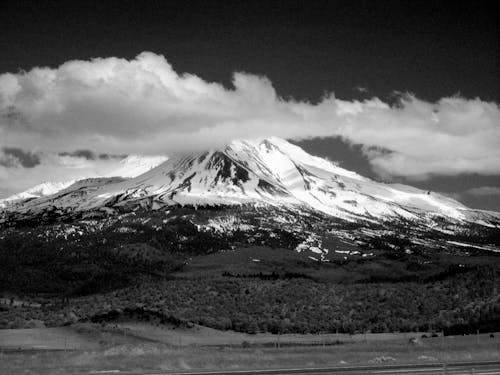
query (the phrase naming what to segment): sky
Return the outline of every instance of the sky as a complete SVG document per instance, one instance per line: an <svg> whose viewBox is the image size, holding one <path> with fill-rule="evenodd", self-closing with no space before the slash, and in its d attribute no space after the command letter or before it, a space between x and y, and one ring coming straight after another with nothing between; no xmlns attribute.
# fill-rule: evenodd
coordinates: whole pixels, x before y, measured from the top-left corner
<svg viewBox="0 0 500 375"><path fill-rule="evenodd" d="M474 208L500 210L500 22L491 2L403 1L199 1L118 1L4 1L0 3L0 51L0 199L46 180L61 180L106 173L126 154L164 155L220 146L235 138L278 136L289 139L311 153L337 161L340 165L380 181L407 183L424 189L446 193Z"/></svg>

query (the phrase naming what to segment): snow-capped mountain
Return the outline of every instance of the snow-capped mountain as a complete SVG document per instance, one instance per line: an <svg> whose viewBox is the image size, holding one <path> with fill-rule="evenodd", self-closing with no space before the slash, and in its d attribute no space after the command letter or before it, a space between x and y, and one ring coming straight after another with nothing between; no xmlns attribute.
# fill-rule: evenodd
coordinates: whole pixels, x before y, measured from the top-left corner
<svg viewBox="0 0 500 375"><path fill-rule="evenodd" d="M14 202L30 200L31 199L38 198L54 194L72 185L77 180L70 180L62 182L44 182L33 187L25 191L18 193L12 195L4 199L0 199L0 209L6 205Z"/></svg>
<svg viewBox="0 0 500 375"><path fill-rule="evenodd" d="M50 195L22 202L4 209L4 215L10 212L33 215L48 209L57 210L63 214L96 210L132 210L139 207L157 209L165 206L182 205L198 206L243 205L287 207L298 212L314 211L349 221L366 221L373 222L402 219L425 222L431 225L437 217L458 223L472 221L488 226L497 225L499 214L473 210L452 199L442 195L399 184L387 184L376 182L351 171L344 169L329 161L309 154L298 147L278 138L247 141L234 141L222 148L210 151L174 157L135 177L124 180L107 178L82 180Z"/></svg>
<svg viewBox="0 0 500 375"><path fill-rule="evenodd" d="M114 177L133 178L150 170L168 159L166 156L152 156L130 155L119 161L119 167L103 174L102 177ZM72 179L72 180L57 182L44 182L33 187L27 190L10 196L4 199L0 199L0 208L12 203L52 195L74 184L77 180ZM97 177L95 176L87 176L90 177Z"/></svg>

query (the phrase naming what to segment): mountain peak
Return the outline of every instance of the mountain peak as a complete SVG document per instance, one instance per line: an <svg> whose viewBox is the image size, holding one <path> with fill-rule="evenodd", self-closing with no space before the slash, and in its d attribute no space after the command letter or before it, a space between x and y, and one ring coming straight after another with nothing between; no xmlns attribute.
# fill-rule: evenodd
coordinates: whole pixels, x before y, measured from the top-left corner
<svg viewBox="0 0 500 375"><path fill-rule="evenodd" d="M42 211L48 206L55 206L63 210L80 211L99 209L99 207L118 208L151 205L158 207L174 205L240 205L244 204L278 206L298 211L309 210L350 221L416 220L426 222L434 217L440 217L459 222L469 220L471 211L458 202L443 196L403 185L384 184L371 180L322 158L310 155L299 147L277 137L249 140L236 140L219 149L171 158L135 177L124 180L111 180L67 187L61 195L55 194L26 202L21 208L30 212ZM141 160L133 156L124 164L143 165Z"/></svg>

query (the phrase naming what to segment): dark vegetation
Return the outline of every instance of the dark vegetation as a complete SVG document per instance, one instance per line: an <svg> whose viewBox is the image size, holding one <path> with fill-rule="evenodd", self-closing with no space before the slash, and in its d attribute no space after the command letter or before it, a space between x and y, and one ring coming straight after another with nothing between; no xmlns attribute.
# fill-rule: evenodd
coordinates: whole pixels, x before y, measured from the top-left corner
<svg viewBox="0 0 500 375"><path fill-rule="evenodd" d="M304 333L337 332L345 333L368 332L417 331L444 331L448 333L474 333L478 330L499 331L500 304L496 290L499 273L488 268L481 267L458 278L450 278L434 283L393 283L343 284L321 283L308 279L291 279L263 280L259 278L224 278L160 280L156 278L143 279L135 285L105 293L59 301L45 299L45 304L38 308L21 307L11 308L0 314L2 327L22 324L20 317L42 321L47 325L60 325L77 320L108 321L124 319L135 319L159 324L168 323L188 325L193 323L224 330L230 329L241 332Z"/></svg>
<svg viewBox="0 0 500 375"><path fill-rule="evenodd" d="M278 229L267 231L254 231L247 233L236 231L229 236L207 231L199 231L196 225L189 220L178 216L172 216L166 224L159 220L158 225L148 225L136 222L116 222L97 231L88 231L83 227L76 227L65 225L52 226L48 225L22 229L17 228L5 230L0 239L0 259L2 259L0 277L0 291L10 291L26 293L45 293L62 294L67 296L98 293L126 286L139 275L153 275L165 277L182 267L186 259L193 256L213 253L223 249L228 249L235 243L247 243L250 237L252 242L258 241L272 247L294 248L299 241L291 233Z"/></svg>
<svg viewBox="0 0 500 375"><path fill-rule="evenodd" d="M281 333L431 331L443 331L450 334L500 330L500 257L472 251L467 257L461 252L437 251L410 242L405 236L410 230L407 224L391 234L343 244L333 235L323 235L323 244L333 247L361 253L347 257L331 251L326 262L311 260L309 254L293 251L306 237L305 230L327 233L314 225L316 218L309 218L309 222L297 222L294 227L283 225L262 225L263 218L271 217L262 212L255 216L248 215L245 222L256 227L222 233L215 230L200 230L198 223L228 212L216 209L179 208L168 212L138 212L107 221L99 220L10 228L0 230L0 292L5 296L0 302L0 328L30 326L34 320L50 327L89 319L95 322L132 319L161 324L188 325L199 324L219 329L252 333L261 332ZM351 225L354 234L360 225L344 223L344 229ZM318 220L323 225L338 227L339 223L325 223ZM362 253L370 251L370 257L362 257Z"/></svg>

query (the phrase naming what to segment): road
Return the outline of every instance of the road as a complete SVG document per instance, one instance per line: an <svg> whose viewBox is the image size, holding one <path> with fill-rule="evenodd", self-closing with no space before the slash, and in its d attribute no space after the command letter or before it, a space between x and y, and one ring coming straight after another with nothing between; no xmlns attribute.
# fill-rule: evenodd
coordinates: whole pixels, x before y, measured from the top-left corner
<svg viewBox="0 0 500 375"><path fill-rule="evenodd" d="M262 370L221 371L187 372L130 372L113 370L109 370L90 372L85 374L106 374L139 375L326 375L330 374L337 375L385 374L396 375L402 374L427 375L435 374L444 375L500 375L500 361L490 361L488 362L462 362L443 364L444 363L408 365L382 365L360 366L352 366L313 368L278 369Z"/></svg>

